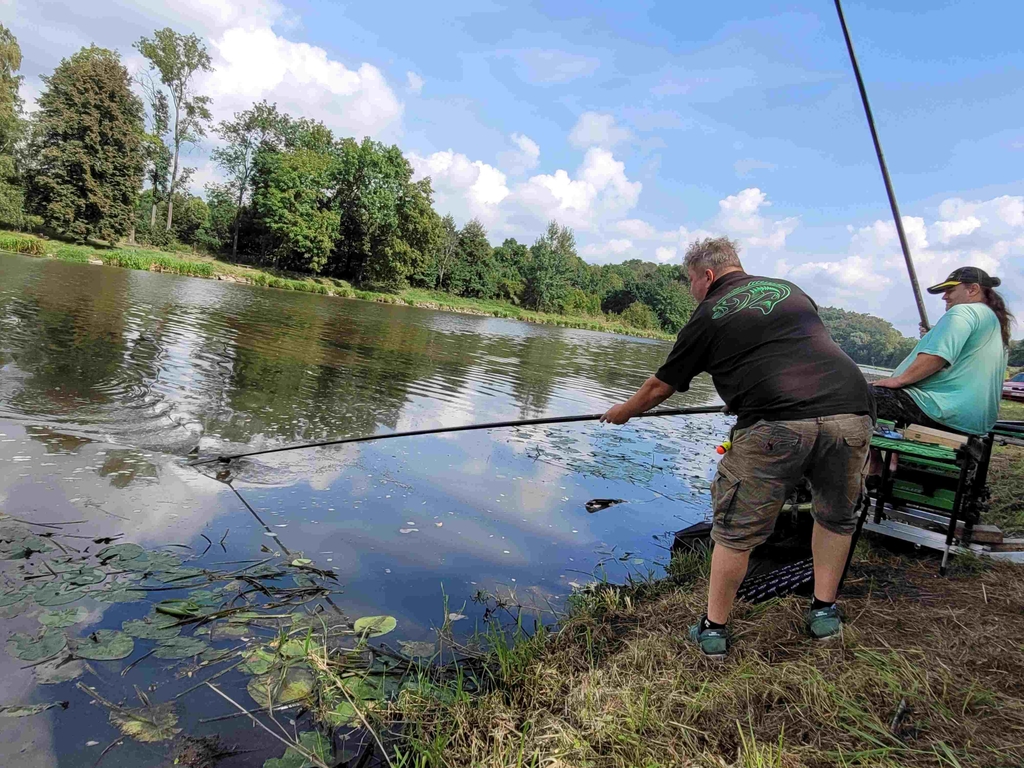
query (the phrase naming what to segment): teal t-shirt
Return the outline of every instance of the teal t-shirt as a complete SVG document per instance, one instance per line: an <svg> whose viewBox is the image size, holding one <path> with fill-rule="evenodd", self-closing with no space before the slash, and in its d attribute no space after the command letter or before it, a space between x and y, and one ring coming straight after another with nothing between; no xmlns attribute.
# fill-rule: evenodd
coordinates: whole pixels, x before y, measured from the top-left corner
<svg viewBox="0 0 1024 768"><path fill-rule="evenodd" d="M959 431L971 434L986 434L997 421L1003 380L1007 363L1007 351L1002 342L1000 324L994 312L982 302L952 306L895 370L894 377L904 372L920 352L938 356L950 363L947 367L905 389L925 414L934 420Z"/></svg>

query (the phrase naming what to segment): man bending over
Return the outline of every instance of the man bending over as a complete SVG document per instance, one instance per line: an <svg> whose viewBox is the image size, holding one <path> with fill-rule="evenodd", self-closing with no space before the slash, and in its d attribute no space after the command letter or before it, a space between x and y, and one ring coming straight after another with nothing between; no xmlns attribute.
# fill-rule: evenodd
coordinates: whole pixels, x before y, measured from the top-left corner
<svg viewBox="0 0 1024 768"><path fill-rule="evenodd" d="M768 539L783 504L802 477L808 479L813 498L814 603L806 615L807 628L816 639L832 637L840 631L842 619L834 602L855 526L875 409L867 382L855 363L834 343L818 315L816 304L793 283L745 274L734 243L725 237L693 242L684 259L692 294L699 303L663 365L630 399L609 409L601 419L619 425L659 404L676 391L686 391L697 373L710 372L718 393L738 419L731 436L732 447L721 460L712 487L714 546L707 613L690 629L690 636L707 656L724 656L730 644L726 624L738 589L745 576L751 550Z"/></svg>

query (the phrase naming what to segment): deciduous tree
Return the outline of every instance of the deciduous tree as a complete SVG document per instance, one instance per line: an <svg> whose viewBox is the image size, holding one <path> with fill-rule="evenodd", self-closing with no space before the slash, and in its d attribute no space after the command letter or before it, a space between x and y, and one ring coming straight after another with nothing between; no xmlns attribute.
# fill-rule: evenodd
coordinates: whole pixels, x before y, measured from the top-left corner
<svg viewBox="0 0 1024 768"><path fill-rule="evenodd" d="M524 273L529 269L530 251L526 246L518 242L513 238L508 238L498 247L494 249L493 256L497 274L495 289L495 297L509 301L517 305L522 302L526 283Z"/></svg>
<svg viewBox="0 0 1024 768"><path fill-rule="evenodd" d="M300 121L289 138L289 147L284 151L261 151L257 153L252 204L256 220L265 233L265 248L268 259L278 266L316 273L324 272L339 236L339 217L334 205L338 161L332 149L332 138L329 130L321 124L309 121Z"/></svg>
<svg viewBox="0 0 1024 768"><path fill-rule="evenodd" d="M540 311L557 312L562 311L572 286L572 279L576 269L576 262L580 261L575 250L575 238L571 229L561 226L555 221L550 221L545 233L531 248L531 258L525 276L524 304Z"/></svg>
<svg viewBox="0 0 1024 768"><path fill-rule="evenodd" d="M22 118L22 101L18 92L23 78L16 74L21 65L21 51L15 36L4 26L0 24L0 221L13 226L20 226L23 213L23 193L15 160L15 147L24 135L24 122Z"/></svg>
<svg viewBox="0 0 1024 768"><path fill-rule="evenodd" d="M150 214L148 228L151 235L155 229L157 208L161 200L167 201L171 160L171 152L166 143L165 138L169 130L169 105L166 94L159 84L146 72L138 76L137 81L145 94L149 105L148 130L144 138L144 151L146 158L146 178L149 182L152 192L150 203Z"/></svg>
<svg viewBox="0 0 1024 768"><path fill-rule="evenodd" d="M39 100L31 151L34 160L29 187L30 204L49 226L80 239L92 237L113 241L129 232L133 223L137 196L141 185L144 160L142 148L143 105L131 89L129 76L117 53L91 45L62 61L51 76L42 78L46 88Z"/></svg>
<svg viewBox="0 0 1024 768"><path fill-rule="evenodd" d="M233 192L236 213L233 225L232 246L232 257L237 257L239 228L241 213L250 193L257 152L262 148L266 151L281 151L288 125L288 116L278 112L276 105L264 101L253 105L251 109L236 113L232 121L221 121L216 131L226 144L213 150L211 156L226 174L228 187Z"/></svg>
<svg viewBox="0 0 1024 768"><path fill-rule="evenodd" d="M194 168L179 168L181 146L197 143L206 133L206 127L212 119L209 109L210 98L195 92L195 78L198 73L213 71L211 59L201 39L194 34L183 35L168 27L155 31L153 38L142 37L134 46L150 63L150 68L159 73L161 83L167 88L172 109L170 133L173 155L168 193L166 229L171 230L173 218L173 193L188 180Z"/></svg>
<svg viewBox="0 0 1024 768"><path fill-rule="evenodd" d="M486 230L478 219L471 219L459 232L455 259L452 264L450 283L452 291L464 296L479 298L490 298L494 295L497 275L493 255L493 250L488 241Z"/></svg>
<svg viewBox="0 0 1024 768"><path fill-rule="evenodd" d="M417 256L402 238L402 219L411 194L417 194L411 187L412 169L399 147L383 145L366 137L360 144L351 139L343 139L338 146L339 170L336 202L340 217L340 231L338 243L339 267L345 275L361 284L392 290L402 286L413 269L410 262Z"/></svg>
<svg viewBox="0 0 1024 768"><path fill-rule="evenodd" d="M436 255L437 273L437 282L435 287L443 291L447 285L446 277L450 278L449 271L457 254L459 239L459 232L452 214L448 214L443 217L438 237L438 242Z"/></svg>

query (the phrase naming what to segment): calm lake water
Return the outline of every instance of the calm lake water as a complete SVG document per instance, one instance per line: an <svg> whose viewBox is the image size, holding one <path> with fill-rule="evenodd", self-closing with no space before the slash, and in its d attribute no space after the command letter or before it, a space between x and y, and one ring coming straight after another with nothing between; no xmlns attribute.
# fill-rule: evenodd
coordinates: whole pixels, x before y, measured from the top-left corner
<svg viewBox="0 0 1024 768"><path fill-rule="evenodd" d="M705 475L730 421L720 415L650 419L620 427L592 424L457 434L277 454L239 465L234 485L265 522L263 527L226 485L186 464L190 453L217 454L330 438L509 419L597 412L630 395L664 359L668 343L164 275L0 254L0 513L54 526L75 543L108 536L177 554L189 566L216 568L284 549L338 575L335 603L350 617L388 613L399 622L387 640L430 641L447 611L465 616L453 626L466 635L481 627L486 605L472 600L480 591L535 607L546 622L576 584L660 571L673 531L705 517L708 502ZM68 701L70 706L21 719L0 719L0 765L91 766L120 732L73 682L39 687L25 661L0 653L0 705ZM120 661L96 661L81 681L114 702L135 701L134 685L145 689L154 701L167 701L196 682L152 657L121 673L149 647L137 641L134 655ZM198 720L230 712L230 706L205 689L181 698L178 726L191 735L217 734L257 751L223 761L224 766L258 765L281 752L280 745L238 719L205 724ZM80 636L147 614L147 602L105 603L87 599L88 617L64 632ZM103 766L160 766L167 746L127 741L104 757ZM710 380L704 378L665 407L717 402ZM6 632L38 632L37 608L0 620ZM583 503L599 496L628 502L590 515ZM245 675L221 676L224 689L244 698ZM0 562L6 590L16 583L18 561Z"/></svg>

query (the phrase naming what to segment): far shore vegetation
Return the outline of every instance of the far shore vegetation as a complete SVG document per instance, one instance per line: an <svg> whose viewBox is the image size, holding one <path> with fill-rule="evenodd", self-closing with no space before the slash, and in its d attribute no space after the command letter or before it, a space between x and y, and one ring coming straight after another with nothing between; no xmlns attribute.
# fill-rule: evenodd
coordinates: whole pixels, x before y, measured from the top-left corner
<svg viewBox="0 0 1024 768"><path fill-rule="evenodd" d="M425 288L405 287L392 292L361 289L342 279L310 275L237 263L194 251L189 247L157 248L138 245L107 246L101 243L79 244L21 232L0 230L0 250L67 261L168 273L390 304L398 304L468 314L520 320L537 323L672 341L676 334L642 320L638 323L633 312L621 313L569 314L530 310L506 300L473 298ZM890 324L873 316L825 307L821 314L836 340L857 362L880 365L871 350L886 343L885 339L899 334ZM1024 362L1024 342L1014 342L1008 374L1016 372Z"/></svg>
<svg viewBox="0 0 1024 768"><path fill-rule="evenodd" d="M397 146L335 134L321 122L280 112L274 104L260 102L214 124L211 99L197 89L212 65L204 39L166 27L130 43L146 65L132 77L119 52L90 45L64 59L44 81L35 110L26 113L20 91L21 50L13 33L0 24L0 228L48 237L46 242L10 232L2 236L6 248L38 255L248 282L260 285L666 339L671 339L686 322L694 306L681 265L629 260L619 264L591 265L578 255L573 231L552 220L530 245L510 238L494 248L482 221L472 219L459 227L452 216L436 210L431 178L416 178L411 163ZM900 362L915 343L881 318L826 306L821 313L838 344L860 364L888 367ZM223 178L199 195L189 190L195 168L185 165L187 155L212 135L220 138L210 153Z"/></svg>

